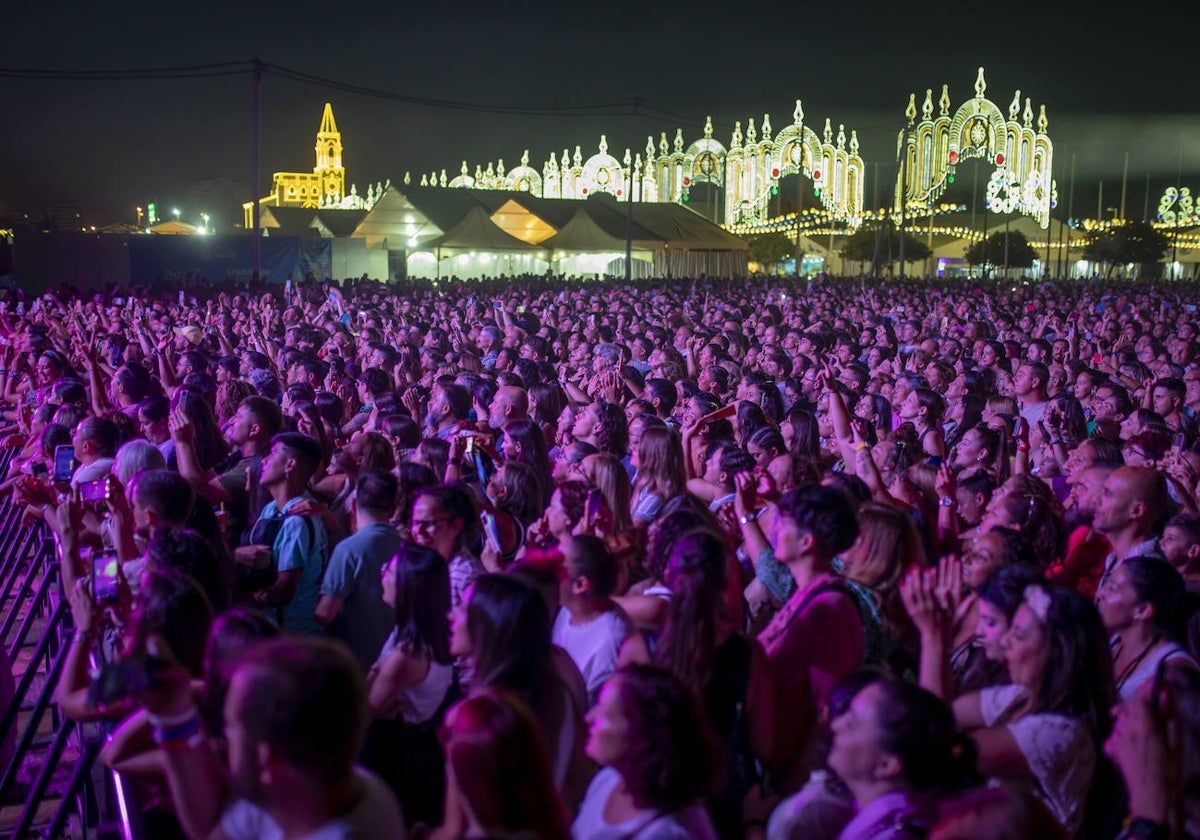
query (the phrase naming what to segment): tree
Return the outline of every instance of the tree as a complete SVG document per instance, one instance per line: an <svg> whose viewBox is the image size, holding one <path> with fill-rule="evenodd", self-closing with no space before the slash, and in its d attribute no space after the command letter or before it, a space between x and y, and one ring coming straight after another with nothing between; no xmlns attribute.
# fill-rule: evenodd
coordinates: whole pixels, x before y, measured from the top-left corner
<svg viewBox="0 0 1200 840"><path fill-rule="evenodd" d="M878 254L880 263L889 265L899 258L899 230L888 221L885 225L881 239L879 227L863 225L855 233L848 237L839 253L843 260L865 263L874 260L878 242ZM905 262L925 260L932 252L926 243L906 233L905 238Z"/></svg>
<svg viewBox="0 0 1200 840"><path fill-rule="evenodd" d="M759 264L765 272L777 264L794 252L795 242L783 233L775 232L753 235L747 239L749 246L748 256L750 260Z"/></svg>
<svg viewBox="0 0 1200 840"><path fill-rule="evenodd" d="M1167 236L1147 222L1139 220L1127 220L1106 230L1095 229L1089 232L1083 254L1084 259L1094 262L1107 263L1106 277L1111 274L1115 266L1133 264L1145 265L1159 263L1170 244Z"/></svg>
<svg viewBox="0 0 1200 840"><path fill-rule="evenodd" d="M1030 268L1039 254L1021 231L997 231L985 240L973 243L965 251L965 257L971 266L985 266L1002 267L1006 265L1012 268Z"/></svg>

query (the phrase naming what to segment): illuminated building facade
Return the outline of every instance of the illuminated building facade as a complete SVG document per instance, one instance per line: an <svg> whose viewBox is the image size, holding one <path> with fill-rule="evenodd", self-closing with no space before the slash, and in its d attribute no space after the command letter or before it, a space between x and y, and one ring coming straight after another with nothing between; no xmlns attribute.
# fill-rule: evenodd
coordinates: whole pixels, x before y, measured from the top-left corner
<svg viewBox="0 0 1200 840"><path fill-rule="evenodd" d="M369 201L358 196L357 189L352 186L350 194L346 194L342 139L334 118L331 103L325 103L322 119L316 136L315 153L315 165L312 172L277 172L272 175L272 193L260 199L260 206L312 208L369 209ZM253 227L253 202L247 202L243 205L246 229Z"/></svg>
<svg viewBox="0 0 1200 840"><path fill-rule="evenodd" d="M999 107L985 97L986 83L982 66L975 82L975 95L952 113L948 86L943 84L936 117L931 89L927 90L918 121L915 95L911 95L905 114L908 126L898 135L897 147L904 156L897 179L894 208L899 211L903 195L907 210L921 214L932 206L954 180L957 165L973 158L995 168L986 183L987 210L1000 214L1020 213L1034 218L1044 230L1049 224L1051 210L1057 203L1057 190L1052 176L1053 146L1046 132L1048 124L1044 104L1040 107L1035 126L1032 102L1026 97L1022 111L1021 92L1016 91L1005 118Z"/></svg>
<svg viewBox="0 0 1200 840"><path fill-rule="evenodd" d="M503 161L476 166L473 175L464 161L457 176L449 179L445 170L421 175L419 185L528 192L540 198L585 199L597 193L606 193L623 202L632 195L633 201L687 203L697 185L709 184L723 196L725 226L763 223L768 219L771 200L782 178L797 173L811 181L822 206L831 216L854 227L863 213L863 166L856 133L839 124L836 134L828 118L820 136L805 123L801 102L797 99L792 122L774 135L769 114L764 116L760 126L750 118L744 132L740 121L735 124L728 146L713 137L712 119L708 117L702 136L687 144L680 128L670 143L664 131L656 144L652 135L641 152L625 149L621 160L610 153L606 136L602 134L596 152L585 159L579 145L571 155L565 148L560 156L550 155L539 171L531 166L528 149L523 153L519 167L507 171Z"/></svg>

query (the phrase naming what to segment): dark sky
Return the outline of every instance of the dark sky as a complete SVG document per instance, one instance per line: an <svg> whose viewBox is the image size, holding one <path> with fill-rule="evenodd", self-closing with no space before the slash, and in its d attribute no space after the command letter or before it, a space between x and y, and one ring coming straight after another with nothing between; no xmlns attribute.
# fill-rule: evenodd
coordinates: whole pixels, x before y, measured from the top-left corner
<svg viewBox="0 0 1200 840"><path fill-rule="evenodd" d="M819 131L826 116L858 130L866 162L890 168L908 94L949 83L954 107L972 94L977 66L986 67L990 97L1006 111L1015 88L1047 107L1061 197L1065 197L1070 154L1078 159L1076 203L1095 208L1097 178L1106 179L1105 198L1119 194L1123 155L1130 153L1129 202L1140 209L1149 172L1155 200L1182 161L1185 185L1200 188L1200 83L1190 39L1189 3L988 3L810 2L720 3L485 2L357 4L331 2L126 4L26 3L7 9L0 33L0 67L88 70L170 66L248 60L257 52L263 60L329 79L408 95L480 103L571 107L643 97L650 106L696 117L713 114L719 139L727 143L733 121L770 113L776 131L789 122L795 98L803 98L808 123ZM132 219L134 205L180 206L188 217L207 209L222 227L234 222L234 207L195 207L198 180L225 181L239 200L251 197L251 84L249 74L226 78L132 81L1 80L8 129L0 132L0 217L74 200L93 224ZM629 117L508 116L420 107L267 76L263 85L263 192L273 170L308 170L323 101L332 101L343 136L348 182L366 183L444 167L453 175L464 158L473 166L502 156L510 168L526 147L538 169L548 153L581 145L586 159L603 131L619 158L629 141ZM636 146L665 129L671 138L680 120L642 119ZM683 126L689 143L700 130Z"/></svg>

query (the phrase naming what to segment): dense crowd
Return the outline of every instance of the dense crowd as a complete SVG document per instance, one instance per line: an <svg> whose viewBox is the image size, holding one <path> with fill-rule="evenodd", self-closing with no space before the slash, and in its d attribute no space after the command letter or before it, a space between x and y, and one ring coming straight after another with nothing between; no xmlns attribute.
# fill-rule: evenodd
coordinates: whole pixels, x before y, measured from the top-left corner
<svg viewBox="0 0 1200 840"><path fill-rule="evenodd" d="M1194 287L964 280L876 284L822 277L817 282L703 280L581 284L532 278L387 287L369 282L51 293L0 301L0 399L13 460L3 490L54 531L75 633L56 695L64 714L110 727L102 761L135 781L147 837L868 838L1200 837L1200 512L1198 299Z"/></svg>

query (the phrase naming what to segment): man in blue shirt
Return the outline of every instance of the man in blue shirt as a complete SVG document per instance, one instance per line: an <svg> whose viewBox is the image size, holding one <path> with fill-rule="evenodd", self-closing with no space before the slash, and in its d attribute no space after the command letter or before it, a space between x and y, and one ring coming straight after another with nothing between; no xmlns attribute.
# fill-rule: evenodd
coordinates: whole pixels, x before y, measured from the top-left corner
<svg viewBox="0 0 1200 840"><path fill-rule="evenodd" d="M393 474L380 470L368 470L360 475L350 505L354 534L339 542L332 555L322 583L315 615L317 620L328 628L332 637L346 643L365 672L373 665L396 622L395 613L383 600L381 572L401 546L401 538L390 522L398 501L398 480Z"/></svg>
<svg viewBox="0 0 1200 840"><path fill-rule="evenodd" d="M302 434L287 431L273 437L269 452L262 463L260 485L270 493L271 499L262 510L258 523L284 515L269 549L277 575L274 583L252 595L258 603L279 608L283 631L297 635L323 635L323 629L314 616L328 543L324 527L318 516L286 515L304 502L313 500L305 489L321 458L321 450L316 441ZM238 549L234 556L244 562L254 562L247 554L262 555L269 547L264 545L252 545Z"/></svg>

